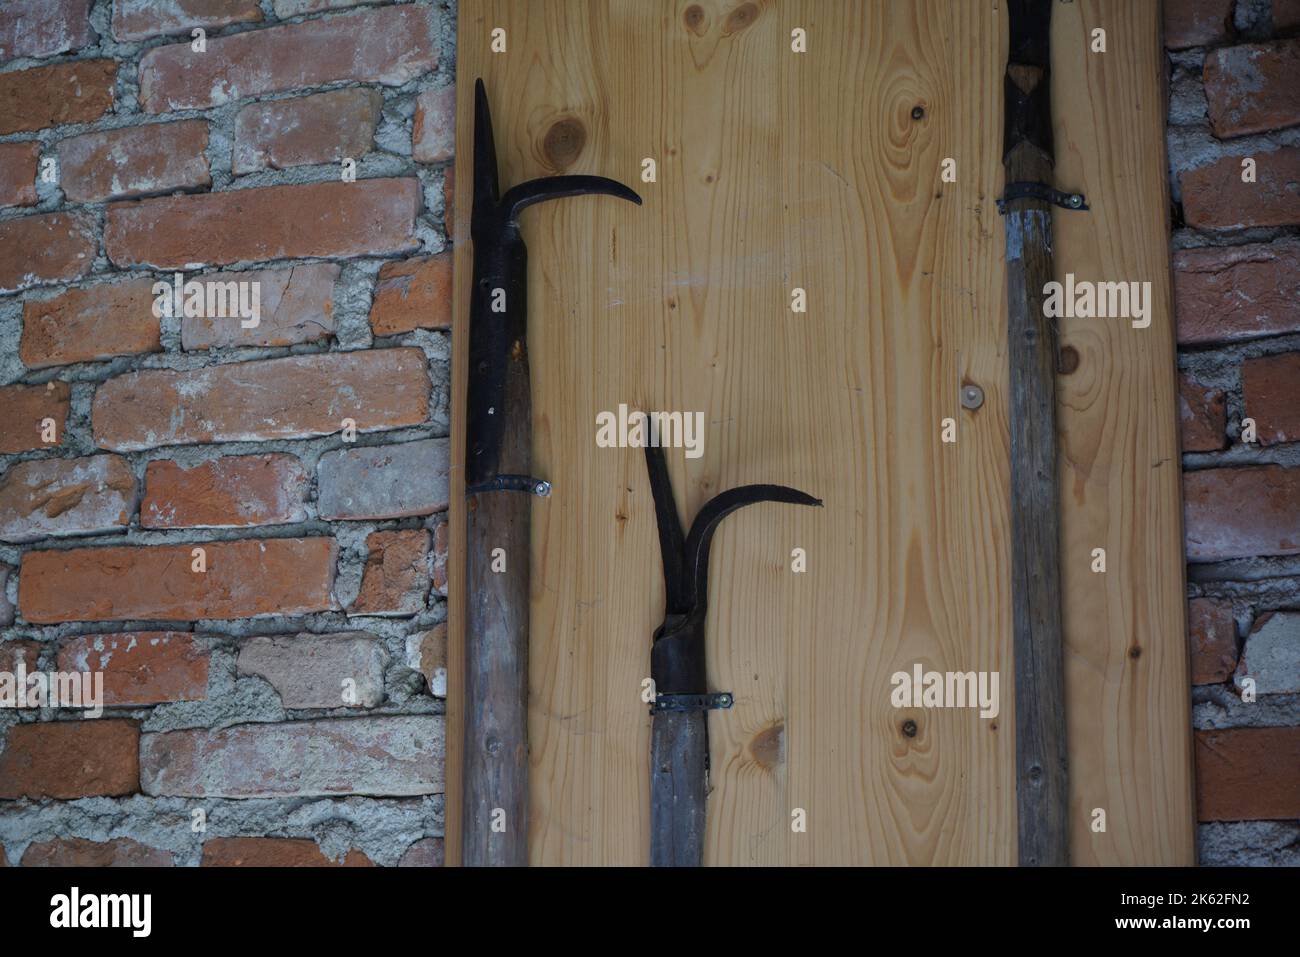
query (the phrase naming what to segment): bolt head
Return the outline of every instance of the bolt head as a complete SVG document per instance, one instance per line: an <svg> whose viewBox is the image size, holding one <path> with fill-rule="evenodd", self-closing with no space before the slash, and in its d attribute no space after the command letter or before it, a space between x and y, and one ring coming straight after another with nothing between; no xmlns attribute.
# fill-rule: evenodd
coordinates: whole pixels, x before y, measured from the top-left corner
<svg viewBox="0 0 1300 957"><path fill-rule="evenodd" d="M968 410L978 409L984 403L984 392L980 386L971 383L963 386L961 393L961 405Z"/></svg>

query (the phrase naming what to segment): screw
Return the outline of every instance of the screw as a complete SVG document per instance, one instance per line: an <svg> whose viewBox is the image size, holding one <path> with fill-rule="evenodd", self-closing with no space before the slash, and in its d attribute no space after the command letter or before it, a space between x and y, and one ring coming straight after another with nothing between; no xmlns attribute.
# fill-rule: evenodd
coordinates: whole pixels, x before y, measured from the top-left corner
<svg viewBox="0 0 1300 957"><path fill-rule="evenodd" d="M544 480L540 480L535 483L533 491L535 495L539 497L548 497L551 491L551 486L549 482Z"/></svg>
<svg viewBox="0 0 1300 957"><path fill-rule="evenodd" d="M1075 208L1080 208L1083 204L1083 196L1079 194L1072 194L1069 198L1068 202L1070 207Z"/></svg>
<svg viewBox="0 0 1300 957"><path fill-rule="evenodd" d="M911 114L912 119L919 120L923 118L925 114L925 110L922 106L918 105L913 107Z"/></svg>
<svg viewBox="0 0 1300 957"><path fill-rule="evenodd" d="M968 410L975 410L982 406L984 399L984 393L981 387L972 383L963 386L961 392L961 405Z"/></svg>
<svg viewBox="0 0 1300 957"><path fill-rule="evenodd" d="M913 720L909 719L902 724L902 731L906 737L912 738L916 736L918 732L918 728L917 723Z"/></svg>

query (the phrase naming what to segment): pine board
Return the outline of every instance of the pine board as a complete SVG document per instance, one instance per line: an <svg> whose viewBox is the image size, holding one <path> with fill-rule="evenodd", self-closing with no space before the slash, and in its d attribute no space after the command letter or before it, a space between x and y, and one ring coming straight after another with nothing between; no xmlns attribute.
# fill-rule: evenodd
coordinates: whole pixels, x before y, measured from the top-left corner
<svg viewBox="0 0 1300 957"><path fill-rule="evenodd" d="M648 857L649 717L639 695L664 597L649 487L640 450L596 448L595 415L619 406L705 412L704 455L668 454L685 519L720 489L749 482L788 483L824 498L823 511L763 504L726 520L714 541L708 631L711 688L736 693L736 708L710 718L712 768L707 864L1014 864L1015 858L1003 233L994 202L1001 184L1001 94L1007 29L996 3L956 0L721 2L459 0L456 235L466 240L470 204L473 79L484 76L491 97L503 185L560 171L615 176L643 193L643 208L592 197L535 207L524 215L530 258L529 322L534 402L534 467L556 490L533 508L530 855L535 864L643 864ZM1066 323L1061 334L1081 354L1078 370L1061 380L1062 493L1075 860L1081 863L1191 863L1194 851L1179 484L1163 155L1163 65L1157 5L1091 0L1056 6L1058 180L1086 190L1095 212L1057 215L1057 269L1084 278L1151 279L1158 307L1149 330L1097 319ZM967 710L893 709L888 677L918 661L928 669L1000 671L1003 713L990 722ZM453 476L447 858L458 860L458 692L463 511ZM463 420L470 244L457 242L453 420L459 448ZM1088 54L1085 25L1107 27L1109 53ZM958 390L969 381L985 390L979 410L962 410ZM1091 548L1108 548L1107 574L1089 572ZM656 158L658 182L640 183L641 158ZM489 52L492 28L507 29L507 53ZM789 571L792 548L807 550L808 572ZM1107 808L1107 832L1091 832L1091 808ZM808 31L808 53L790 52L793 28ZM807 290L808 312L790 312L792 288ZM943 418L956 419L957 443L939 442ZM957 183L940 182L940 163L957 159ZM806 812L807 832L792 833L792 810Z"/></svg>

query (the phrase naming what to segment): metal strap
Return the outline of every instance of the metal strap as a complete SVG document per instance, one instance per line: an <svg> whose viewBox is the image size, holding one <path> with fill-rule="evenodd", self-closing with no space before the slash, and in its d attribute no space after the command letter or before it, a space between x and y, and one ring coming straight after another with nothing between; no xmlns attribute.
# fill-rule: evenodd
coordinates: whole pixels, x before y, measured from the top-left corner
<svg viewBox="0 0 1300 957"><path fill-rule="evenodd" d="M651 714L670 712L684 712L731 709L735 697L730 693L712 693L710 694L658 694L652 704Z"/></svg>
<svg viewBox="0 0 1300 957"><path fill-rule="evenodd" d="M551 490L550 482L530 476L511 474L498 475L487 481L466 489L467 496L489 491L514 491L525 492L540 497L549 497Z"/></svg>
<svg viewBox="0 0 1300 957"><path fill-rule="evenodd" d="M1000 215L1006 215L1006 205L1018 199L1027 198L1037 199L1068 210L1089 210L1085 196L1081 193L1063 192L1043 183L1025 182L1014 182L1006 185L1003 197L996 201Z"/></svg>

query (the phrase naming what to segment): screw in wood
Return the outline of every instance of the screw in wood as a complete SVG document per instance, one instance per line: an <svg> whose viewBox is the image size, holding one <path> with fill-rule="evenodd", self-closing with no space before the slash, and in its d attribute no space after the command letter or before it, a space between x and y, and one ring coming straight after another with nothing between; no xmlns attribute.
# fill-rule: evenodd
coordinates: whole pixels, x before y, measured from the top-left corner
<svg viewBox="0 0 1300 957"><path fill-rule="evenodd" d="M980 386L973 384L967 384L962 387L961 394L961 405L968 410L975 410L982 406L984 399L984 392Z"/></svg>

